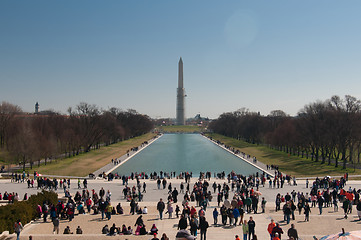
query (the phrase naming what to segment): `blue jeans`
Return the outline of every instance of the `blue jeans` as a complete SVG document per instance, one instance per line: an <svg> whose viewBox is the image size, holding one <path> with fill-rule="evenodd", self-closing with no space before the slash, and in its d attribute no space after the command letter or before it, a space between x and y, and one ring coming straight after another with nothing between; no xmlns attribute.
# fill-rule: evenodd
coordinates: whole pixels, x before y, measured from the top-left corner
<svg viewBox="0 0 361 240"><path fill-rule="evenodd" d="M200 233L201 236L201 240L204 240L202 239L206 240L206 230L201 230Z"/></svg>
<svg viewBox="0 0 361 240"><path fill-rule="evenodd" d="M244 234L243 235L243 240L247 240L247 238L248 234L246 233Z"/></svg>
<svg viewBox="0 0 361 240"><path fill-rule="evenodd" d="M159 211L160 219L164 218L163 217L163 211Z"/></svg>
<svg viewBox="0 0 361 240"><path fill-rule="evenodd" d="M286 221L288 225L290 222L290 215L288 214L286 214Z"/></svg>

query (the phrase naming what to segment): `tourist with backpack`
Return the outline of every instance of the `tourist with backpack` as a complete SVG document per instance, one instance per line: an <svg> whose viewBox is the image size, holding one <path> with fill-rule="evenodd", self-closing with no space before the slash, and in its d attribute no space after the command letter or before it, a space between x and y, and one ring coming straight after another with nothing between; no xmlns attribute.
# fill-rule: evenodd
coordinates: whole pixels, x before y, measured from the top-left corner
<svg viewBox="0 0 361 240"><path fill-rule="evenodd" d="M14 231L17 235L17 240L21 239L20 238L20 234L23 229L23 227L19 218L15 223L14 226Z"/></svg>

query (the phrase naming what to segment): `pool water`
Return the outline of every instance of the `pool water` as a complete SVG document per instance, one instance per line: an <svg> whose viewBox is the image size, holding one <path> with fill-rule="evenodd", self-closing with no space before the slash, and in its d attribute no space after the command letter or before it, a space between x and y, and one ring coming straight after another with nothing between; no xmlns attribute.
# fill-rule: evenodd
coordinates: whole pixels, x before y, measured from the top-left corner
<svg viewBox="0 0 361 240"><path fill-rule="evenodd" d="M175 171L177 175L181 172L192 172L194 176L198 176L200 172L205 172L209 171L213 174L222 172L223 170L227 174L233 170L237 173L245 175L254 174L257 172L262 173L262 171L236 156L221 148L201 135L199 134L164 134L164 135L114 170L113 173L117 173L121 175L128 175L132 172L145 172L149 174L155 171L159 173L160 171L167 172Z"/></svg>

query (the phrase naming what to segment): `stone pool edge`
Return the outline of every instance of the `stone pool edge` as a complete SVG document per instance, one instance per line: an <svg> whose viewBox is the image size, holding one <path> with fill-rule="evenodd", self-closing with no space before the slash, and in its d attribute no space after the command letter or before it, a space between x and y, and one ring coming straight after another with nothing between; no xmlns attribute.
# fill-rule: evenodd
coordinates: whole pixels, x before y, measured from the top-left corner
<svg viewBox="0 0 361 240"><path fill-rule="evenodd" d="M213 140L209 138L204 135L200 134L203 137L217 146L221 148L235 156L239 158L247 163L260 170L264 172L272 177L274 177L274 174L273 174L269 172L263 168L242 157L232 152L232 151L217 143Z"/></svg>

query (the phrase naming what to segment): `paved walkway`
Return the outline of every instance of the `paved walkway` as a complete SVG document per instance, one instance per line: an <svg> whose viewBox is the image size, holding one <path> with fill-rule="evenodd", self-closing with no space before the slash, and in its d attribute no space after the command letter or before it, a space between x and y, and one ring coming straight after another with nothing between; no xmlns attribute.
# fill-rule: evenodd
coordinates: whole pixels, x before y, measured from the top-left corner
<svg viewBox="0 0 361 240"><path fill-rule="evenodd" d="M112 205L115 206L119 201L125 210L125 214L113 216L110 221L102 221L99 215L91 215L87 214L78 216L71 222L65 221L60 222L61 233L68 224L74 232L77 226L81 226L84 232L83 236L74 235L70 236L62 235L52 235L52 223L44 223L37 221L27 226L22 233L21 239L28 239L29 234L35 237L32 239L104 239L104 236L99 233L105 224L109 225L114 223L118 226L125 224L133 227L136 219L138 215L129 215L129 203L122 198L122 190L123 188L121 180L115 180L110 182L103 180L89 180L88 189L94 189L98 192L101 187L112 192ZM296 220L291 222L295 224L300 236L304 240L311 240L313 235L320 237L332 233L339 232L343 226L348 231L360 229L361 224L358 220L355 206L353 212L347 220L343 218L342 209L335 213L332 208L325 208L323 215L319 215L318 209L311 208L310 222L304 222L304 215L296 213ZM252 215L256 222L256 232L258 239L267 240L268 237L266 229L271 217L280 222L282 227L285 232L289 229L289 225L284 225L282 212L274 212L275 205L274 202L277 192L283 195L293 190L306 193L309 190L305 188L305 182L301 180L297 186L286 185L283 189L274 189L267 186L259 188L267 202L266 214L245 214L247 221ZM166 233L173 240L177 230L178 219L169 219L159 220L156 209L156 204L159 198L167 199L167 189L158 190L155 181L151 180L146 180L147 186L147 192L144 197L144 202L140 202L141 207L147 206L149 210L149 214L144 216L146 224L148 230L154 222L157 226L160 233ZM213 201L206 213L207 219L212 226L208 229L207 239L234 239L234 234L242 234L240 226L235 227L213 226L212 210L217 204ZM18 192L21 198L26 191L29 194L37 192L37 189L28 189L26 183L11 183L10 180L0 180L0 192L9 191ZM124 236L108 237L112 239L149 239L152 237L148 236ZM352 188L361 189L361 181L349 181L347 188L352 187ZM169 179L173 186L179 189L180 179ZM70 191L73 195L78 190L75 182L72 182ZM210 183L215 182L222 183L226 180L215 179L211 179ZM135 179L128 184L132 187L136 184ZM63 195L62 190L58 190L59 196ZM183 194L179 194L179 199L183 199ZM192 179L193 184L197 179ZM213 194L214 200L217 194ZM193 201L190 205L194 205Z"/></svg>
<svg viewBox="0 0 361 240"><path fill-rule="evenodd" d="M98 192L101 187L112 192L112 205L114 206L121 203L125 211L125 215L114 215L110 221L101 220L100 215L92 215L88 214L76 216L72 222L65 221L61 221L60 227L61 233L68 224L74 232L78 225L83 229L84 235L65 235L61 234L57 235L52 235L52 225L50 222L44 223L40 221L36 221L26 226L21 235L21 239L28 239L28 235L32 235L34 239L104 239L106 236L100 234L102 227L106 224L110 225L114 223L118 226L125 224L133 227L137 216L129 215L129 203L122 198L122 190L123 188L121 180L116 180L109 182L103 179L92 179L87 182L89 190L93 189ZM353 213L347 220L343 219L342 209L335 213L332 208L325 208L323 215L319 215L318 209L311 209L310 222L303 222L305 216L296 214L296 219L291 223L294 223L302 240L311 240L315 236L320 237L332 233L339 232L343 226L348 231L360 229L360 223L356 214L355 208ZM262 214L245 214L245 220L253 216L256 222L256 233L259 239L265 240L269 239L266 229L271 217L280 222L285 233L290 227L283 222L283 216L281 212L275 212L275 197L279 192L282 196L293 190L306 193L310 190L306 189L304 180L298 180L298 186L285 185L283 189L277 189L269 188L268 185L260 188L262 195L267 201L266 213ZM170 239L175 239L177 228L178 219L174 218L170 219L159 220L156 209L156 204L160 198L167 199L167 189L158 190L155 181L151 180L144 180L147 184L147 192L144 197L144 201L139 203L142 207L147 206L149 210L149 214L144 216L148 231L154 222L159 229L159 233L166 233ZM211 226L208 231L207 239L234 239L235 234L242 235L242 230L240 226L234 227L213 225L212 211L216 206L216 202L211 202L210 206L206 214L207 219ZM21 198L25 193L30 194L34 194L40 190L28 188L26 183L13 183L8 180L0 180L0 192L2 193L6 191L17 192ZM108 172L122 164L128 160L141 150L140 148L137 152L130 152L129 156L124 155L117 159L122 162L117 165L110 163L102 168L94 172L95 177L104 172ZM151 236L132 236L124 236L106 237L113 239L151 239ZM266 170L266 165L258 161L255 163L250 159L244 158L238 154L237 156L261 169ZM71 187L70 191L73 195L78 191L83 190L77 188L76 180L71 180ZM347 187L361 189L361 181L350 181ZM178 189L180 184L183 180L177 179L169 179L168 182ZM215 181L221 184L228 180L211 179L211 184ZM63 196L64 194L62 189L57 189L58 196ZM129 182L130 187L136 185L135 180ZM183 199L183 194L179 194L179 199ZM213 194L213 199L216 199L216 194ZM193 178L192 183L198 180Z"/></svg>

